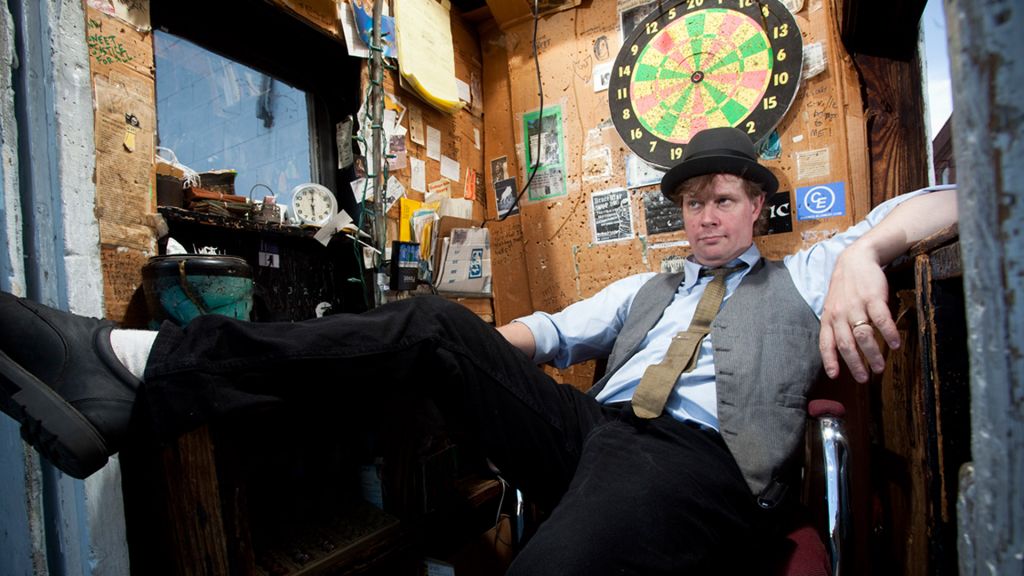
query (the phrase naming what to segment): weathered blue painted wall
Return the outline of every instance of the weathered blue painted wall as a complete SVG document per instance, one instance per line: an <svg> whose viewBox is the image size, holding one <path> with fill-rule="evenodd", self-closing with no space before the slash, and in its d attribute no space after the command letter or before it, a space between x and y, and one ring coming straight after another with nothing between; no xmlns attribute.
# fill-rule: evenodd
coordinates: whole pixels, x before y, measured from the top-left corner
<svg viewBox="0 0 1024 576"><path fill-rule="evenodd" d="M4 97L0 112L0 219L0 288L58 307L93 316L102 315L103 299L98 227L94 212L95 201L92 90L84 28L84 10L82 0L9 0L0 11L0 55L5 73L0 85ZM0 433L0 575L117 575L129 573L118 465L116 461L85 481L72 479L43 462L21 442L16 423L3 414Z"/></svg>

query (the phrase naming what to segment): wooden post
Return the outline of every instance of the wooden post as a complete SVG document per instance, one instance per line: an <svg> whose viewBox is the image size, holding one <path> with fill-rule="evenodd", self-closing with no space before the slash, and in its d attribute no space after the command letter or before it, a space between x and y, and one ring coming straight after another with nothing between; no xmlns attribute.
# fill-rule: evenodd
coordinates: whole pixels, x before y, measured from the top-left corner
<svg viewBox="0 0 1024 576"><path fill-rule="evenodd" d="M1024 86L1024 39L1019 31L1024 29L1024 6L1011 0L984 2L950 0L945 4L954 94L954 149L960 188L958 196L970 354L972 450L973 463L962 469L958 509L960 574L1019 574L1024 573L1024 419L1021 407L1024 396L1024 296L1020 288L1024 270L1024 162L1024 115L1018 91Z"/></svg>

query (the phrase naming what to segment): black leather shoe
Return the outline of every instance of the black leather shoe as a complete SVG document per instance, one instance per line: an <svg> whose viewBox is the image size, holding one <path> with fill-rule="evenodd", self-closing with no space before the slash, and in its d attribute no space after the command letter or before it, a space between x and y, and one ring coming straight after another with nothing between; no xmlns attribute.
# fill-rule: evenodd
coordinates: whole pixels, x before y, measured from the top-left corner
<svg viewBox="0 0 1024 576"><path fill-rule="evenodd" d="M0 292L0 409L20 422L22 437L58 468L75 478L84 478L102 467L110 455L119 450L126 436L132 408L140 382L117 359L110 345L110 332L115 326L114 322L79 316L49 308L34 302Z"/></svg>

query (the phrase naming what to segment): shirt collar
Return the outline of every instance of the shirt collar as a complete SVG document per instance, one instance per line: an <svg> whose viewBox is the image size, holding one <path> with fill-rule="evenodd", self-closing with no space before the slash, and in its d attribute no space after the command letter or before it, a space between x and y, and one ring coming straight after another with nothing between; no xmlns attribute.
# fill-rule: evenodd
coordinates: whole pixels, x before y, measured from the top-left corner
<svg viewBox="0 0 1024 576"><path fill-rule="evenodd" d="M685 277L683 283L683 287L688 291L692 289L697 283L700 271L704 266L696 262L692 255L684 259L684 265ZM756 245L753 244L738 257L726 265L736 265L740 263L745 263L746 267L740 271L741 277L747 273L760 260L761 255Z"/></svg>

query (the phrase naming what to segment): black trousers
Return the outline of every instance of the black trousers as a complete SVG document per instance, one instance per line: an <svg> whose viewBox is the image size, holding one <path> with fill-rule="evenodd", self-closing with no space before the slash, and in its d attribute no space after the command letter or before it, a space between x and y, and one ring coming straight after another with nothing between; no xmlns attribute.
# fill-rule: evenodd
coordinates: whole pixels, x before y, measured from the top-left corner
<svg viewBox="0 0 1024 576"><path fill-rule="evenodd" d="M739 560L749 560L761 533L759 510L733 458L718 433L686 425L666 416L651 420L638 420L629 408L603 406L570 386L557 384L523 354L465 308L440 298L421 297L390 304L360 315L338 315L297 323L248 323L217 316L202 316L183 329L167 324L160 331L147 365L142 398L155 433L166 438L236 411L292 400L359 404L384 415L389 404L424 394L463 423L480 453L486 455L519 490L552 512L510 567L510 574L725 574Z"/></svg>

